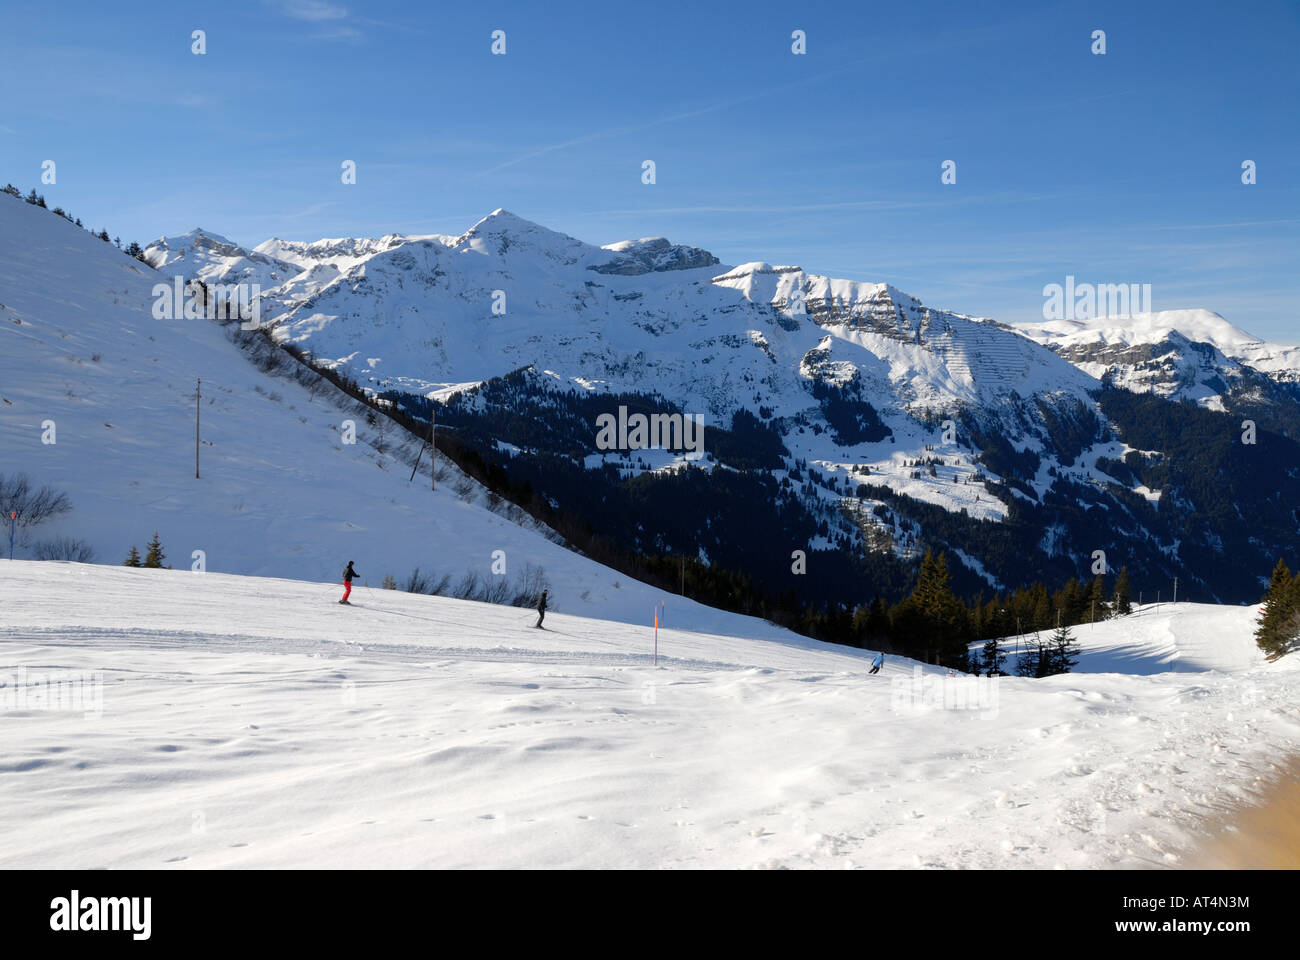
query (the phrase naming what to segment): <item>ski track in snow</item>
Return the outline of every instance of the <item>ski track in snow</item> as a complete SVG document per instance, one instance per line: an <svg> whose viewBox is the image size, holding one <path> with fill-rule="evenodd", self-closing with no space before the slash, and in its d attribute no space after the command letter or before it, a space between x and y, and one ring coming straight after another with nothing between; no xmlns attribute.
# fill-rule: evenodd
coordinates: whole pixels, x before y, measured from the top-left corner
<svg viewBox="0 0 1300 960"><path fill-rule="evenodd" d="M27 867L1170 867L1182 864L1208 819L1253 798L1300 733L1293 664L1263 664L1248 645L1255 609L1172 605L1081 630L1082 669L1126 667L1127 673L1079 673L1040 681L998 680L996 708L984 712L909 706L900 699L917 682L949 682L933 667L914 681L911 662L888 657L882 676L867 676L871 653L798 640L757 640L661 629L656 670L650 629L547 612L556 630L535 630L528 610L356 587L364 607L339 609L332 584L18 561L0 564L0 673L34 679L76 671L102 673L102 715L12 702L0 707L0 866Z"/></svg>

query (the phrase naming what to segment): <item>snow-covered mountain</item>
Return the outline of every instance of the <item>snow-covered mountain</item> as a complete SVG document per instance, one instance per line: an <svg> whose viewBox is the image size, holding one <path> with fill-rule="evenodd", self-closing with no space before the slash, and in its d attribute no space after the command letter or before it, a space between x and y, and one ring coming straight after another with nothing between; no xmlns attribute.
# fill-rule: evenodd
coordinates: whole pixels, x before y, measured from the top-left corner
<svg viewBox="0 0 1300 960"><path fill-rule="evenodd" d="M1213 409L1225 409L1234 398L1269 392L1279 386L1294 388L1300 381L1300 347L1272 344L1246 333L1212 311L1187 309L1087 320L1058 320L1016 325L1017 331L1050 348L1099 380L1104 377L1123 389L1194 401Z"/></svg>
<svg viewBox="0 0 1300 960"><path fill-rule="evenodd" d="M596 246L498 209L462 234L294 242L272 239L250 251L200 231L149 246L146 256L164 274L219 283L260 283L261 319L276 340L415 411L428 397L444 405L439 421L484 437L484 457L541 458L564 450L590 470L612 465L624 476L666 476L685 463L676 452L595 449L592 405L648 395L725 431L745 412L759 415L758 440L774 440L764 471L789 495L779 512L800 511L817 532L801 545L853 555L882 550L905 561L923 546L945 546L974 579L990 587L1089 573L1097 549L1160 580L1181 575L1209 596L1253 600L1278 544L1241 542L1244 554L1224 563L1236 534L1203 518L1217 509L1169 457L1182 426L1150 437L1151 414L1118 401L1114 387L1197 400L1208 410L1260 415L1262 426L1290 436L1300 417L1296 351L1263 344L1210 313L1187 311L1090 324L1054 323L1017 327L932 307L886 283L843 280L766 262L723 265L705 250L654 238ZM633 517L629 550L697 554L724 563L754 563L755 551L737 546L731 557L720 533L695 544ZM1254 515L1286 543L1300 540L1294 517L1276 518L1258 490ZM775 575L792 529L781 529L762 578ZM1281 484L1238 459L1228 465L1276 491ZM527 481L563 501L537 466ZM521 368L529 373L493 395L489 387ZM706 449L704 469L738 465ZM1274 469L1289 470L1290 447ZM715 526L702 515L697 530Z"/></svg>
<svg viewBox="0 0 1300 960"><path fill-rule="evenodd" d="M1070 393L1083 398L1096 381L991 322L931 309L887 284L845 281L760 262L726 267L705 251L655 238L596 247L498 209L458 237L420 236L291 244L273 239L250 251L230 247L201 232L152 244L145 254L162 272L227 283L253 277L248 261L293 262L300 271L269 289L263 281L263 318L282 340L303 346L319 359L345 365L378 389L399 384L424 390L501 375L525 362L556 372L564 381L593 388L649 386L690 407L721 416L737 407L745 383L788 415L808 408L806 360L844 380L856 369L879 395L908 409L943 408L1005 394Z"/></svg>
<svg viewBox="0 0 1300 960"><path fill-rule="evenodd" d="M944 440L940 420L964 407L994 418L1014 408L1015 433L1035 445L1043 432L1036 402L1091 405L1095 378L996 323L930 308L888 284L839 280L763 262L726 267L705 251L654 239L595 247L498 209L459 236L420 236L291 244L273 239L250 251L215 246L201 232L149 246L145 255L164 273L220 283L251 282L250 258L294 263L299 272L275 285L269 270L262 284L262 320L280 341L304 349L318 362L344 370L375 391L394 389L435 397L531 365L560 387L590 392L651 391L714 425L726 425L736 409L762 407L790 425L782 434L792 457L822 464L850 485L868 469L877 481L946 508L992 517L1004 511L994 498L954 488L950 478L915 477L910 463ZM871 441L839 442L809 387L818 380L857 390L857 396L879 414L887 430ZM969 475L979 472L961 447L950 447L951 465Z"/></svg>

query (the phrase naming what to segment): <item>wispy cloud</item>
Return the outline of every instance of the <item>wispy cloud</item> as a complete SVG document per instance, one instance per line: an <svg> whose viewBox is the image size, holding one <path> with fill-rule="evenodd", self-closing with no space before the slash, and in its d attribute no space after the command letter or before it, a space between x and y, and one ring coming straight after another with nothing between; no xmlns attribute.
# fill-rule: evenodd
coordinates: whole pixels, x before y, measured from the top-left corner
<svg viewBox="0 0 1300 960"><path fill-rule="evenodd" d="M324 40L359 40L365 35L357 28L346 26L341 26L322 30L309 35L309 39Z"/></svg>
<svg viewBox="0 0 1300 960"><path fill-rule="evenodd" d="M312 22L332 21L348 18L348 11L346 7L320 0L275 0L274 5L285 15L292 18Z"/></svg>
<svg viewBox="0 0 1300 960"><path fill-rule="evenodd" d="M324 0L266 0L273 8L286 17L318 26L316 30L305 35L305 39L329 41L357 41L365 38L362 26L388 27L393 25L385 22L355 15L346 6Z"/></svg>
<svg viewBox="0 0 1300 960"><path fill-rule="evenodd" d="M857 63L832 69L810 77L736 98L718 102L696 109L668 115L640 123L609 128L541 147L522 154L486 170L480 175L487 175L551 153L598 140L644 130L692 118L728 110L740 105L762 99L783 91L816 83L842 74L857 68Z"/></svg>
<svg viewBox="0 0 1300 960"><path fill-rule="evenodd" d="M600 130L564 141L544 146L522 154L484 171L485 174L490 174L551 153L598 140L647 129L729 108L754 99L758 95L752 95L690 111L671 115L638 124L627 125Z"/></svg>
<svg viewBox="0 0 1300 960"><path fill-rule="evenodd" d="M338 201L322 201L298 210L271 215L280 220L296 220L315 216L332 207L338 206Z"/></svg>

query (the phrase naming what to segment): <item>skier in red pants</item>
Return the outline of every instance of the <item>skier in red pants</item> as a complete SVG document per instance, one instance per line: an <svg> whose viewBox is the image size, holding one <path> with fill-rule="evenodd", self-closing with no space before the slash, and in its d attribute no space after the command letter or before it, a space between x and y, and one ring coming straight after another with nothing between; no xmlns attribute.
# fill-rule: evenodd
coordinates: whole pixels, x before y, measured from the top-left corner
<svg viewBox="0 0 1300 960"><path fill-rule="evenodd" d="M348 598L351 591L352 581L357 574L353 567L353 561L349 561L343 575L343 583L345 590L343 597L338 603L350 605Z"/></svg>

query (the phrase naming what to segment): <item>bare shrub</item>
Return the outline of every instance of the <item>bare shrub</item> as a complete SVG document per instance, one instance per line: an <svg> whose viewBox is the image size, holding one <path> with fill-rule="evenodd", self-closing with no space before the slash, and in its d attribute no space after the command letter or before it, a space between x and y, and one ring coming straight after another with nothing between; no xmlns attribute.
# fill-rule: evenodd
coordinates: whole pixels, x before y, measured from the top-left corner
<svg viewBox="0 0 1300 960"><path fill-rule="evenodd" d="M31 528L54 516L70 511L73 507L67 496L47 485L33 491L26 474L12 474L8 476L0 474L0 510L6 520L12 511L16 516L16 524L19 529Z"/></svg>
<svg viewBox="0 0 1300 960"><path fill-rule="evenodd" d="M33 558L39 561L65 561L83 563L93 563L96 558L95 552L89 544L82 540L65 537L61 537L35 543L32 548Z"/></svg>
<svg viewBox="0 0 1300 960"><path fill-rule="evenodd" d="M543 591L549 589L549 584L544 568L530 563L525 565L523 572L514 589L514 594L510 601L511 605L519 607L535 607Z"/></svg>
<svg viewBox="0 0 1300 960"><path fill-rule="evenodd" d="M476 599L483 589L481 579L477 570L468 570L452 592L452 596L461 599Z"/></svg>
<svg viewBox="0 0 1300 960"><path fill-rule="evenodd" d="M428 576L421 573L420 568L417 566L407 578L404 588L407 592L425 594L430 593L430 581Z"/></svg>
<svg viewBox="0 0 1300 960"><path fill-rule="evenodd" d="M510 597L511 589L506 576L496 575L488 579L481 589L479 596L471 598L494 604L505 604Z"/></svg>

